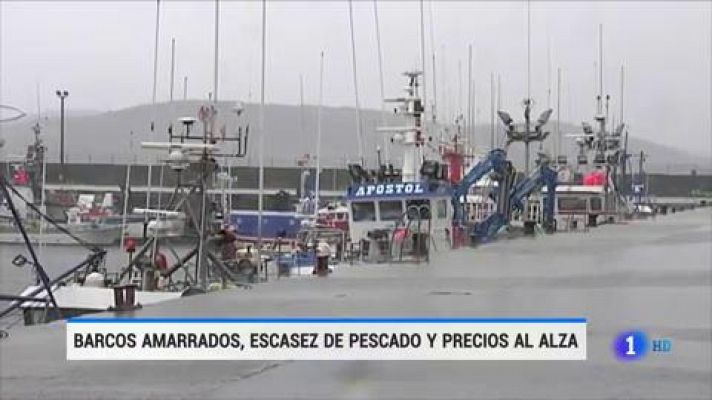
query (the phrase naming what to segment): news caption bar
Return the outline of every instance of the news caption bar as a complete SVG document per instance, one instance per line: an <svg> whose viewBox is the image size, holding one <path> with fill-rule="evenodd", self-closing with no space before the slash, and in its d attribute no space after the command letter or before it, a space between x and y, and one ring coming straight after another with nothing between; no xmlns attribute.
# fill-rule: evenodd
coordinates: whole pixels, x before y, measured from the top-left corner
<svg viewBox="0 0 712 400"><path fill-rule="evenodd" d="M587 322L585 318L338 318L75 318L67 320L66 331L67 360L586 360Z"/></svg>

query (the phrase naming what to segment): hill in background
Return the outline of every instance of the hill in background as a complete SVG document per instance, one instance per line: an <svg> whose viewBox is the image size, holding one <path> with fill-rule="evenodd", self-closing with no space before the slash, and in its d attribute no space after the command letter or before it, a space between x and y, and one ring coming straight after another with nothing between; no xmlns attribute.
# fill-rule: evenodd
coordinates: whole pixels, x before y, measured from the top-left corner
<svg viewBox="0 0 712 400"><path fill-rule="evenodd" d="M132 160L139 162L155 161L165 154L140 149L140 141L167 141L167 125L181 117L195 116L203 101L190 100L171 103L160 103L155 106L142 105L109 112L73 114L70 109L66 120L65 149L67 162L122 163ZM317 107L268 104L265 108L265 161L267 166L296 166L296 160L307 153L315 154L316 143ZM344 166L347 162L359 160L355 109L324 107L322 111L322 166ZM638 137L630 131L629 152L636 153L643 149L649 156L646 167L650 172L669 173L690 173L694 168L699 173L712 173L712 161L708 158ZM24 153L26 145L32 141L31 127L36 121L33 115L18 121L1 125L0 135L7 141L2 151L3 158ZM362 110L361 117L364 140L364 158L369 166L376 166L376 147L384 147L384 134L376 131L376 127L382 125L382 116L379 110ZM259 104L246 104L239 124L250 126L248 157L237 162L243 165L257 165ZM59 118L53 115L42 119L43 137L49 149L49 160L54 161L59 159ZM228 134L235 132L239 120L233 109L235 102L223 101L218 103L218 127L225 125ZM478 153L489 150L490 125L477 125L475 129ZM523 164L523 145L515 144L509 150L510 157L520 169ZM564 138L562 148L572 161L577 150L572 138ZM561 134L581 133L580 125L561 122ZM544 145L545 150L553 148L553 136L554 124L551 120L546 128L553 133ZM400 153L396 146L390 145L391 159L397 164ZM398 117L389 114L385 118L387 124L398 124ZM536 154L539 145L532 145L532 155ZM183 129L178 122L174 122L174 129ZM194 129L203 130L199 121ZM156 122L151 133L151 121Z"/></svg>

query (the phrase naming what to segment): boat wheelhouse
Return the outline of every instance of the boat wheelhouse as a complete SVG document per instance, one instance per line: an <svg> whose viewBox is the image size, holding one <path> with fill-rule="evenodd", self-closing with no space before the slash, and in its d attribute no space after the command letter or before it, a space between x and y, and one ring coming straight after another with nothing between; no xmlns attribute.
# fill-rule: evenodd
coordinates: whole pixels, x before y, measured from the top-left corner
<svg viewBox="0 0 712 400"><path fill-rule="evenodd" d="M616 222L620 216L620 203L617 192L604 185L578 185L565 184L557 186L556 192L555 215L557 230L574 230L609 222Z"/></svg>
<svg viewBox="0 0 712 400"><path fill-rule="evenodd" d="M352 242L356 243L369 240L369 232L381 230L392 230L403 228L416 233L426 234L437 243L450 241L450 230L453 213L451 202L452 191L449 184L441 182L389 182L378 183L354 184L348 188L346 197L349 214L349 231Z"/></svg>

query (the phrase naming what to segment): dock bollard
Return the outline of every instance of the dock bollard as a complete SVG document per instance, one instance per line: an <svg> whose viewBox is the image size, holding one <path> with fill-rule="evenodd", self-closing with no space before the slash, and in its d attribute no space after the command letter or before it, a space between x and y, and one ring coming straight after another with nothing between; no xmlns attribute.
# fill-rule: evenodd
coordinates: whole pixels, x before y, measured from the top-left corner
<svg viewBox="0 0 712 400"><path fill-rule="evenodd" d="M110 311L129 311L141 308L140 304L136 303L136 285L128 284L130 285L122 285L113 287L114 293L114 306L109 308Z"/></svg>

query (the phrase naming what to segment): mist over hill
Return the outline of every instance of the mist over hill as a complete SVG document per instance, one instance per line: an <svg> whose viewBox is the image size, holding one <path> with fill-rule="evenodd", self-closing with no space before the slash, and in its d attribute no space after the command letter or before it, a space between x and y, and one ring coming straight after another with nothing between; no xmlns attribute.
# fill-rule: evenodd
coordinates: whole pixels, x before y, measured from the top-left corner
<svg viewBox="0 0 712 400"><path fill-rule="evenodd" d="M68 109L65 132L66 162L123 163L131 160L144 163L165 157L165 153L145 150L140 147L140 141L168 141L167 128L173 120L174 130L183 129L177 119L186 116L197 117L197 111L204 101L190 100L131 107L114 111L91 113L75 113ZM317 107L310 105L300 106L269 104L265 107L265 162L267 166L296 166L296 160L307 154L316 154ZM352 108L322 107L322 166L344 166L347 162L359 160L359 140L356 134L356 111ZM649 156L645 168L651 172L670 173L690 173L694 168L699 173L712 173L712 160L708 157L693 154L674 147L649 141L636 135L636 131L630 130L629 151L636 154L643 149ZM225 126L228 136L236 131L238 124L250 126L248 156L236 162L241 165L258 165L258 139L259 104L244 104L244 111L239 118L234 111L235 101L220 101L217 106L218 112L217 127ZM388 125L399 125L400 118L389 113L384 116L379 110L361 110L361 125L363 136L364 159L369 166L375 167L379 145L385 157L385 134L375 130L385 120ZM0 153L4 159L25 153L26 146L32 139L31 127L36 121L36 116L27 116L21 120L0 125L0 136L7 141ZM55 115L41 117L42 136L48 147L48 159L55 162L59 157L59 118ZM489 149L491 127L487 124L477 124L475 128L475 142L478 152L484 153ZM509 150L509 156L520 169L523 164L523 144L513 144ZM572 138L563 137L562 149L572 161L577 149ZM561 122L562 135L582 132L579 124ZM554 123L552 118L546 128L552 133L543 146L544 151L553 150ZM400 151L397 146L389 145L390 159L399 164ZM539 144L532 144L532 154L539 150ZM203 130L199 121L193 132ZM433 133L433 140L437 141L441 133ZM155 129L151 133L152 120ZM432 133L443 129L431 129Z"/></svg>

